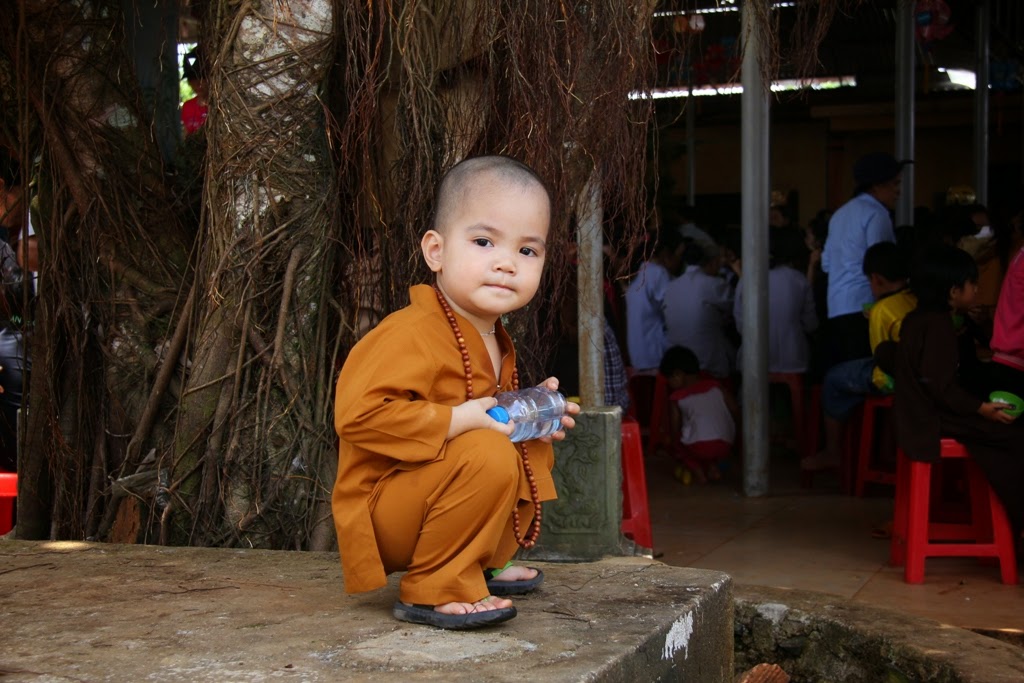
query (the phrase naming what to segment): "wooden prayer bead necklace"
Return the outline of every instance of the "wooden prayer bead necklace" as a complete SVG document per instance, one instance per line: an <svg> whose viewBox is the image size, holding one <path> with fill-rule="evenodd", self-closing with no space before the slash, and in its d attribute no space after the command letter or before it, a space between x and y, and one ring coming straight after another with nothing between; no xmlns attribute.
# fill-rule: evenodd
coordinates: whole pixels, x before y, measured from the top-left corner
<svg viewBox="0 0 1024 683"><path fill-rule="evenodd" d="M521 535L520 524L520 517L517 504L512 508L512 525L515 538L518 544L525 549L530 549L534 546L539 535L542 516L537 483L529 459L527 447L522 442L518 444L525 474L529 483L531 498L535 509L535 513L526 537ZM438 300L453 331L462 358L466 382L466 391L467 401L475 398L473 387L472 372L472 366L464 335L448 302L438 287L434 284L434 289ZM512 377L513 390L519 390L519 380L518 371L514 367Z"/></svg>

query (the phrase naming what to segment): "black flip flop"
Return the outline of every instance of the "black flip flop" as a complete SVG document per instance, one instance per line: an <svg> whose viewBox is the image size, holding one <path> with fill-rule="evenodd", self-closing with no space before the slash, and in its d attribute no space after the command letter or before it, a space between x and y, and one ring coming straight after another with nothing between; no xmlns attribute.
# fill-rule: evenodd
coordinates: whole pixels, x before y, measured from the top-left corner
<svg viewBox="0 0 1024 683"><path fill-rule="evenodd" d="M544 579L542 570L534 568L537 573L534 578L525 580L509 581L505 581L488 578L486 582L487 588L490 594L496 596L521 595L531 592L541 585Z"/></svg>
<svg viewBox="0 0 1024 683"><path fill-rule="evenodd" d="M517 612L516 607L511 607L459 615L447 614L435 611L433 605L407 605L399 601L393 606L393 615L396 619L410 623L426 625L448 630L470 630L508 621L516 616Z"/></svg>

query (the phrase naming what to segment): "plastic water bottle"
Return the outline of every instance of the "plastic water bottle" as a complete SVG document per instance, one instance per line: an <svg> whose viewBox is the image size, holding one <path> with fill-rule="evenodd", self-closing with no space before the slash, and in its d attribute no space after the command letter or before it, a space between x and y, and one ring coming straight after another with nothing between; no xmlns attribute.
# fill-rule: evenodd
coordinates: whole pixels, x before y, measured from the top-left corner
<svg viewBox="0 0 1024 683"><path fill-rule="evenodd" d="M551 435L562 429L561 418L567 411L567 400L561 393L540 387L531 387L514 392L505 392L495 395L499 405L486 411L491 417L500 422L507 423L511 420L515 423L514 430L510 437L511 442L519 442Z"/></svg>

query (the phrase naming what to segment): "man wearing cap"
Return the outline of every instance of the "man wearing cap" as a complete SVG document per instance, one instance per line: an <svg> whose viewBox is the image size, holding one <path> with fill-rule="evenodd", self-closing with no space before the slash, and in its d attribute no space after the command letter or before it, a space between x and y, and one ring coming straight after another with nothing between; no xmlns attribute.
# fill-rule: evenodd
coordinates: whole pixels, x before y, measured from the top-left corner
<svg viewBox="0 0 1024 683"><path fill-rule="evenodd" d="M827 295L828 324L831 358L828 365L871 355L864 307L874 302L869 282L862 269L864 254L872 244L884 241L896 242L891 214L900 195L902 168L911 161L898 161L888 153L873 153L860 157L853 170L856 187L853 198L840 207L831 218L821 261L822 269L829 275Z"/></svg>

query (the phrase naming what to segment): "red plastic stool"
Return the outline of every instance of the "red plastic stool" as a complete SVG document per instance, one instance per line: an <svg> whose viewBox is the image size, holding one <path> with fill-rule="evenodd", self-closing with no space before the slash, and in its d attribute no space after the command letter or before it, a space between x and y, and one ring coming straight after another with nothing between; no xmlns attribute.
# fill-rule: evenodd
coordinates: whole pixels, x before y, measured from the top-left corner
<svg viewBox="0 0 1024 683"><path fill-rule="evenodd" d="M622 471L623 515L621 527L622 533L633 540L636 545L649 549L653 547L641 434L638 422L630 417L624 417L621 425L622 443L621 455Z"/></svg>
<svg viewBox="0 0 1024 683"><path fill-rule="evenodd" d="M890 547L890 562L896 566L904 565L905 582L913 584L923 583L926 557L960 557L999 558L1002 582L1006 584L1017 584L1018 578L1013 536L1004 508L963 445L952 439L942 439L940 454L943 459L966 458L971 503L971 522L964 524L939 524L930 522L929 511L932 468L930 463L910 460L901 449L897 451L898 463L893 532Z"/></svg>
<svg viewBox="0 0 1024 683"><path fill-rule="evenodd" d="M874 444L876 413L878 409L891 409L893 405L893 398L890 394L886 396L868 396L862 405L862 416L858 450L856 460L856 469L854 491L856 496L863 497L866 483L871 482L892 485L896 484L896 473L891 471L874 467L872 460L872 453Z"/></svg>
<svg viewBox="0 0 1024 683"><path fill-rule="evenodd" d="M630 399L629 409L626 414L639 422L642 429L646 428L649 424L656 376L647 374L635 374L632 368L626 367L626 373L628 378L627 387Z"/></svg>
<svg viewBox="0 0 1024 683"><path fill-rule="evenodd" d="M668 412L669 389L666 377L659 372L655 377L653 397L651 403L647 451L652 454L663 444L665 431L669 429L667 416Z"/></svg>
<svg viewBox="0 0 1024 683"><path fill-rule="evenodd" d="M801 457L814 454L808 452L808 440L804 430L804 373L769 373L769 384L785 384L789 390L793 420L793 429L798 445L798 451Z"/></svg>
<svg viewBox="0 0 1024 683"><path fill-rule="evenodd" d="M13 526L13 519L14 503L17 496L17 473L0 472L0 535L5 534L11 530Z"/></svg>

